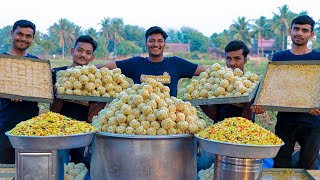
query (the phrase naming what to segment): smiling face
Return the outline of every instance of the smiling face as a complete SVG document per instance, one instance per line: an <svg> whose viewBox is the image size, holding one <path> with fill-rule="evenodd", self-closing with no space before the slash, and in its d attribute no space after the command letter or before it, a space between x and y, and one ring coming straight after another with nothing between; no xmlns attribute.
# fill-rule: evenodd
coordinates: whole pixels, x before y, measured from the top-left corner
<svg viewBox="0 0 320 180"><path fill-rule="evenodd" d="M146 45L149 55L149 56L154 57L159 57L163 56L164 49L166 44L165 40L162 34L160 33L155 33L157 34L152 34L147 38Z"/></svg>
<svg viewBox="0 0 320 180"><path fill-rule="evenodd" d="M78 42L76 46L76 47L71 49L71 53L73 60L73 66L81 66L86 65L94 59L93 50L93 46L89 43L82 42Z"/></svg>
<svg viewBox="0 0 320 180"><path fill-rule="evenodd" d="M245 63L246 65L247 60L244 56L243 54L243 50L241 49L234 51L226 52L226 61L227 67L233 69L238 68L242 70L243 72L244 68Z"/></svg>
<svg viewBox="0 0 320 180"><path fill-rule="evenodd" d="M11 31L11 35L13 40L13 48L19 51L24 51L29 48L34 38L34 32L32 28L24 28L18 27L14 30L16 31Z"/></svg>
<svg viewBox="0 0 320 180"><path fill-rule="evenodd" d="M314 36L314 32L311 32L311 25L307 24L293 24L291 28L289 28L289 33L291 37L293 44L297 45L298 46L302 46L307 45L308 41Z"/></svg>

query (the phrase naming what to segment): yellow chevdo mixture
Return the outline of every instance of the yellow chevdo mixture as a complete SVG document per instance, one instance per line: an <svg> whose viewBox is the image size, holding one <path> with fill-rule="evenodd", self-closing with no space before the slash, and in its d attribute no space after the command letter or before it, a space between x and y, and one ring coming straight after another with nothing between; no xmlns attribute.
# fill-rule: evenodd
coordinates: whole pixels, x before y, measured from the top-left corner
<svg viewBox="0 0 320 180"><path fill-rule="evenodd" d="M23 121L16 125L10 132L10 134L14 135L27 136L59 136L77 134L81 134L91 132L95 130L95 127L88 123L72 119L54 112L47 112L26 121Z"/></svg>
<svg viewBox="0 0 320 180"><path fill-rule="evenodd" d="M205 139L239 144L262 145L278 145L284 142L274 134L253 122L245 118L239 117L235 117L231 118L227 118L220 122L210 126L196 134L200 137Z"/></svg>

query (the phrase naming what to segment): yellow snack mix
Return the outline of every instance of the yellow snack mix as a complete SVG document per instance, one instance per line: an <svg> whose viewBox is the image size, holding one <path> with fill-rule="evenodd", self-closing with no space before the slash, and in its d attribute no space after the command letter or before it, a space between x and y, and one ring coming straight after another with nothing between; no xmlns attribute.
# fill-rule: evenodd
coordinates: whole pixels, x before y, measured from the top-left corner
<svg viewBox="0 0 320 180"><path fill-rule="evenodd" d="M10 134L14 135L25 136L61 136L66 135L81 134L91 132L95 130L95 127L90 124L86 122L74 120L74 119L52 112L47 112L26 121L23 121L16 125L10 132Z"/></svg>
<svg viewBox="0 0 320 180"><path fill-rule="evenodd" d="M233 117L231 118L226 118L222 121L213 125L209 126L197 134L200 137L205 139L218 141L238 144L259 145L278 145L284 142L274 134L253 122L245 118L239 117Z"/></svg>

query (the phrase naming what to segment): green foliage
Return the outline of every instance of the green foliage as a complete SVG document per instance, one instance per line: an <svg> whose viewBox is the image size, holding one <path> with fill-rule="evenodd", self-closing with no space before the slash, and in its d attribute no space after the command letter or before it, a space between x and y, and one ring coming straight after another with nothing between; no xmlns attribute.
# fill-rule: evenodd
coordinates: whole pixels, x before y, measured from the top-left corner
<svg viewBox="0 0 320 180"><path fill-rule="evenodd" d="M135 42L129 41L124 41L120 43L119 43L117 47L118 54L121 55L125 55L125 56L129 55L136 54L136 55L142 53L142 48L141 48L134 43Z"/></svg>
<svg viewBox="0 0 320 180"><path fill-rule="evenodd" d="M0 50L1 52L5 52L9 50L11 47L12 40L10 32L11 32L12 28L12 26L10 25L8 26L6 26L1 29L0 30Z"/></svg>
<svg viewBox="0 0 320 180"><path fill-rule="evenodd" d="M234 40L240 40L244 42L245 44L250 45L251 45L251 41L250 34L249 29L250 31L251 25L249 24L249 20L248 22L245 17L239 17L237 21L234 21L234 25L233 23L230 27L230 32Z"/></svg>
<svg viewBox="0 0 320 180"><path fill-rule="evenodd" d="M181 43L183 42L183 38L181 38L181 33L178 31L173 29L169 29L166 31L168 35L167 41L166 39L166 42L171 43Z"/></svg>
<svg viewBox="0 0 320 180"><path fill-rule="evenodd" d="M308 14L307 10L297 13L291 12L287 4L277 8L272 18L268 19L262 16L257 19L247 20L246 17L240 17L231 24L229 29L225 29L220 33L214 33L209 37L207 37L197 30L193 28L185 26L179 30L171 29L165 29L168 35L167 42L174 43L190 43L190 52L178 55L187 59L210 59L210 55L206 55L205 53L223 54L224 48L230 41L235 39L242 40L249 46L253 43L252 49L257 47L259 37L268 39L272 38L276 40L274 48L278 51L286 48L287 38L287 30L289 27L292 19L298 15ZM118 50L119 44L125 41L130 41L140 48L142 52L146 52L144 35L145 29L141 26L124 24L123 19L119 18L111 18L107 17L102 19L98 26L100 26L98 30L91 28L84 30L79 26L65 18L60 19L48 28L48 32L44 34L40 32L36 32L34 42L28 51L38 56L48 58L53 54L58 54L62 59L69 56L70 49L74 44L77 37L83 34L87 34L93 37L98 43L98 47L95 53L97 58L104 59L116 58L117 55L127 54L128 51ZM9 50L12 42L10 34L12 27L11 25L0 28L0 48L1 52L5 52ZM320 50L320 27L319 20L315 28L315 34L318 38L313 41L313 49ZM137 50L130 50L135 53L127 55L132 55L136 54Z"/></svg>
<svg viewBox="0 0 320 180"><path fill-rule="evenodd" d="M210 37L210 41L211 47L217 49L222 52L223 52L225 47L228 43L230 40L231 42L230 33L230 32L226 30L223 31L223 32L219 34L215 33Z"/></svg>
<svg viewBox="0 0 320 180"><path fill-rule="evenodd" d="M183 27L181 28L181 32L183 39L183 43L190 43L190 51L198 51L202 53L207 52L208 48L207 46L209 43L209 41L207 37L205 36L200 32L192 28L188 27Z"/></svg>
<svg viewBox="0 0 320 180"><path fill-rule="evenodd" d="M145 38L144 33L145 35L145 29L138 26L129 25L125 25L124 28L124 37L125 41L130 41L134 43L142 49L145 50Z"/></svg>

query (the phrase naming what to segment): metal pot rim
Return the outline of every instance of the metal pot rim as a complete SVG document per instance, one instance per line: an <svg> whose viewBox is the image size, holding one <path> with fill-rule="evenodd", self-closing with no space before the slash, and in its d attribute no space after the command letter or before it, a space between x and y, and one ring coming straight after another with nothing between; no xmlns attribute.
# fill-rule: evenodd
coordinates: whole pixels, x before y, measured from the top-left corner
<svg viewBox="0 0 320 180"><path fill-rule="evenodd" d="M228 142L223 142L214 140L210 140L202 138L197 135L195 135L196 138L210 143L224 144L229 145L238 146L253 147L277 147L282 146L286 143L282 142L284 143L277 145L262 145L246 144L239 144Z"/></svg>
<svg viewBox="0 0 320 180"><path fill-rule="evenodd" d="M118 134L103 132L99 132L95 134L98 136L105 136L117 138L137 139L169 139L186 138L190 138L194 136L195 135L189 134L185 134L167 135L136 135L122 134Z"/></svg>
<svg viewBox="0 0 320 180"><path fill-rule="evenodd" d="M5 135L18 138L37 138L41 139L52 138L59 138L74 137L87 135L96 133L96 131L89 132L80 134L64 135L44 136L30 136L14 135L10 134L11 131L7 131L6 133L5 131Z"/></svg>

